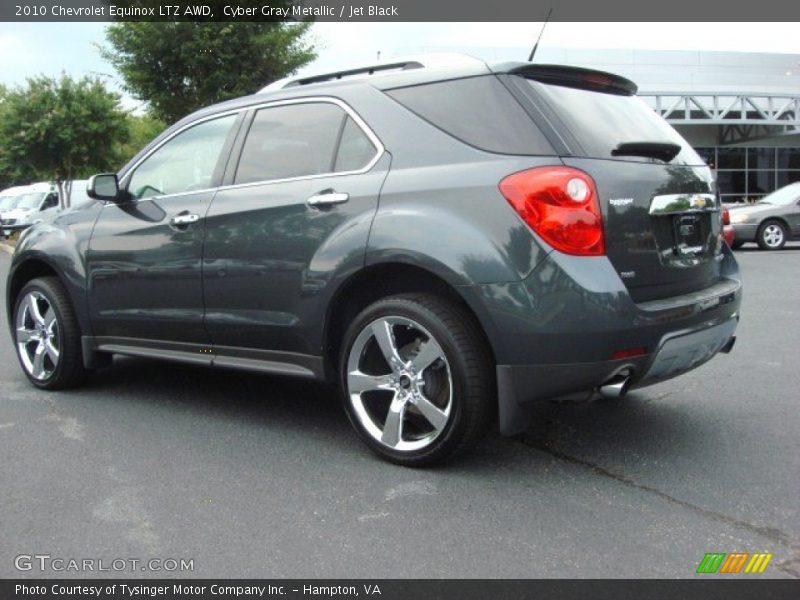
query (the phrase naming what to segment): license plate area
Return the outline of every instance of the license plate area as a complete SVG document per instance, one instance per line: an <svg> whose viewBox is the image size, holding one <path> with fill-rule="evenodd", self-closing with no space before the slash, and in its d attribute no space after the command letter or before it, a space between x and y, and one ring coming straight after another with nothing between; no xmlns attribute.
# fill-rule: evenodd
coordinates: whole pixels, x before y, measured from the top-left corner
<svg viewBox="0 0 800 600"><path fill-rule="evenodd" d="M706 249L705 244L708 234L708 215L704 214L681 214L672 216L673 242L673 254L676 256L698 256L704 254Z"/></svg>

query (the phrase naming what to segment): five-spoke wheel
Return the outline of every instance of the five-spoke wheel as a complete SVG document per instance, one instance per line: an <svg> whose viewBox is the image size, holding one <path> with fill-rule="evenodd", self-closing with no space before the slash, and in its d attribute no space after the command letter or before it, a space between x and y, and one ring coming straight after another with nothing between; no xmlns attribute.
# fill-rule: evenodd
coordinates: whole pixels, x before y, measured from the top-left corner
<svg viewBox="0 0 800 600"><path fill-rule="evenodd" d="M18 308L16 322L16 331L17 347L21 362L28 374L36 380L43 381L50 377L58 366L60 353L60 342L58 321L50 302L41 292L33 290L25 294Z"/></svg>
<svg viewBox="0 0 800 600"><path fill-rule="evenodd" d="M447 424L452 404L452 387L450 369L443 350L431 334L419 323L401 316L380 317L365 327L356 339L350 352L347 368L347 384L351 402L362 425L376 440L390 448L403 451L419 449L428 445L440 435Z"/></svg>
<svg viewBox="0 0 800 600"><path fill-rule="evenodd" d="M62 283L56 277L44 277L34 279L24 285L17 296L14 315L14 332L18 358L28 379L37 386L46 389L60 389L76 385L82 381L86 373L82 359L80 330L68 295Z"/></svg>
<svg viewBox="0 0 800 600"><path fill-rule="evenodd" d="M470 318L457 306L436 296L416 294L386 298L367 307L355 320L346 336L342 366L342 384L348 416L364 441L379 454L401 464L420 465L439 461L462 447L473 444L484 428L489 416L491 377L485 346Z"/></svg>

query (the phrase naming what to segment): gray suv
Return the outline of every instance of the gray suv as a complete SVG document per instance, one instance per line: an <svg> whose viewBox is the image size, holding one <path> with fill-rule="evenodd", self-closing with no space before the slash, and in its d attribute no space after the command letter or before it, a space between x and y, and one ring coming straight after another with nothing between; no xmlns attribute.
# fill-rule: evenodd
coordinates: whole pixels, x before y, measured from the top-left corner
<svg viewBox="0 0 800 600"><path fill-rule="evenodd" d="M720 205L711 171L683 139L636 96L636 85L620 76L578 68L521 63L491 65L473 59L438 68L414 60L279 82L257 94L200 110L166 130L118 173L94 176L87 187L90 201L26 230L16 248L7 285L8 317L22 369L34 386L55 390L80 383L88 371L108 364L114 353L336 382L351 423L363 441L383 458L406 465L430 464L474 445L495 419L504 435L525 430L533 403L567 394L595 390L612 397L683 373L732 348L741 298L739 267L721 235Z"/></svg>

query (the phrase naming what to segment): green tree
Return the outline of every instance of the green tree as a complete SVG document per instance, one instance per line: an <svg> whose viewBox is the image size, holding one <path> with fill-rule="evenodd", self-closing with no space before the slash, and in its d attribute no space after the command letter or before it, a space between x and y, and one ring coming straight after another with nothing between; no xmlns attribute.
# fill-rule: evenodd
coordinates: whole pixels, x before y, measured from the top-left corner
<svg viewBox="0 0 800 600"><path fill-rule="evenodd" d="M148 103L153 116L170 123L199 108L221 101L253 93L268 83L290 74L316 57L313 46L304 40L311 23L238 22L234 23L206 22L122 22L109 25L106 31L107 45L100 52L121 74L126 90L135 97Z"/></svg>
<svg viewBox="0 0 800 600"><path fill-rule="evenodd" d="M1 139L0 142L0 191L8 187L12 180L11 174L8 171L7 167L4 167L3 155L4 151ZM4 101L7 94L7 89L4 85L0 84L0 122L3 122L3 113Z"/></svg>
<svg viewBox="0 0 800 600"><path fill-rule="evenodd" d="M164 122L149 115L142 115L128 114L126 118L126 124L129 132L128 139L125 143L120 144L117 149L118 160L120 165L124 164L132 158L167 127Z"/></svg>
<svg viewBox="0 0 800 600"><path fill-rule="evenodd" d="M63 74L59 79L40 77L29 79L26 85L8 91L2 104L2 118L0 122L0 170L10 172L16 179L31 178L54 180L58 186L63 207L69 206L70 185L65 183L94 172L108 170L116 166L117 157L114 149L127 140L129 135L125 113L119 105L119 95L106 89L100 80L86 77L76 80Z"/></svg>

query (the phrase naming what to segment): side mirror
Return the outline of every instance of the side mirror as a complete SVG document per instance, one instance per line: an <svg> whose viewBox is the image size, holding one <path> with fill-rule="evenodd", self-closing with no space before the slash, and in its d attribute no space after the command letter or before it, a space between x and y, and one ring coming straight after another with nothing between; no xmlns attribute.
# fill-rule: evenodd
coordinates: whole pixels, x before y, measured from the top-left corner
<svg viewBox="0 0 800 600"><path fill-rule="evenodd" d="M91 198L103 201L107 201L116 202L119 197L119 187L117 175L113 173L93 175L88 182L86 190L86 194Z"/></svg>

